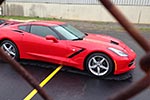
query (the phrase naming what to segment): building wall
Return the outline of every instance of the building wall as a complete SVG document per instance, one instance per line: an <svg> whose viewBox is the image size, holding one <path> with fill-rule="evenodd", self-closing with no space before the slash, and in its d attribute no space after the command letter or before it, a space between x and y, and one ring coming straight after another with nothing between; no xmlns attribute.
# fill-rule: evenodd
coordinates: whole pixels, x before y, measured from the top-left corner
<svg viewBox="0 0 150 100"><path fill-rule="evenodd" d="M6 2L4 9L4 15L8 15L23 16L31 16L46 17L50 17L62 19L80 20L93 21L98 21L111 22L115 22L114 18L108 13L102 5L98 5L79 4L75 4L57 3L42 3L16 2L12 2L8 1L10 2ZM117 5L117 6L127 17L131 22L136 23L141 23L150 24L150 15L149 10L150 12L150 6L137 6L125 5L127 6L121 5Z"/></svg>
<svg viewBox="0 0 150 100"><path fill-rule="evenodd" d="M2 15L2 7L0 5L0 15Z"/></svg>

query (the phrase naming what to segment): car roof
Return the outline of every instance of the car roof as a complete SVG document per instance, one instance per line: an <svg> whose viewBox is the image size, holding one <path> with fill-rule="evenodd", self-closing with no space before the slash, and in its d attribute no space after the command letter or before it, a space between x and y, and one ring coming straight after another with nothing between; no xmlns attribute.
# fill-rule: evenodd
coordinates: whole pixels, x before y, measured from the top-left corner
<svg viewBox="0 0 150 100"><path fill-rule="evenodd" d="M35 25L48 26L54 26L61 25L65 24L65 22L55 21L31 21L29 22L21 22L17 24L13 25L6 26L8 27L6 28L15 28L19 26L26 25Z"/></svg>
<svg viewBox="0 0 150 100"><path fill-rule="evenodd" d="M52 26L65 24L65 22L55 21L31 21L33 22L28 22L28 24L32 24L41 25Z"/></svg>

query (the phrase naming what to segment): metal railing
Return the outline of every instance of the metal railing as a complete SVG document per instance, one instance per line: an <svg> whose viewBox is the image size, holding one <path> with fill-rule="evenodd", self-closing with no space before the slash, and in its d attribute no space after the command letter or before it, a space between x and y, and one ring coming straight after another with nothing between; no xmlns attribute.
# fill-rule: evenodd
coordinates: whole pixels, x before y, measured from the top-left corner
<svg viewBox="0 0 150 100"><path fill-rule="evenodd" d="M26 2L35 3L33 2L40 3L51 3L66 4L77 4L88 5L86 4L91 5L98 5L99 4L98 0L5 0L8 2ZM119 5L124 5L127 6L125 5L130 6L150 6L150 0L111 0L114 4Z"/></svg>
<svg viewBox="0 0 150 100"><path fill-rule="evenodd" d="M116 19L124 28L138 43L141 47L145 50L146 54L141 60L140 63L141 68L145 73L146 74L145 77L144 77L136 83L133 84L128 88L120 92L116 95L111 96L109 99L110 100L126 100L134 96L145 89L150 85L150 61L149 63L150 55L150 45L146 39L145 39L141 36L139 31L130 23L118 9L110 0L99 0L105 7ZM18 63L15 60L11 59L8 55L7 56L1 48L0 51L0 56L3 60L8 62L25 80L34 88L38 90L38 93L42 96L44 100L52 100L52 98L51 98L46 94L45 90L40 87L38 81L34 78L33 78L31 74L26 70ZM5 0L0 0L0 5L3 1Z"/></svg>

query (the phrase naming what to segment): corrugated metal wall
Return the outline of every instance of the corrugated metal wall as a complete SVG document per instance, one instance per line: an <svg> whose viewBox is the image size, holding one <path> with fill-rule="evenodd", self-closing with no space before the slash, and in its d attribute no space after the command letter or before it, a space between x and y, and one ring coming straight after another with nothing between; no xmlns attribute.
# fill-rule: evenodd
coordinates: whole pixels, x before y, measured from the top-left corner
<svg viewBox="0 0 150 100"><path fill-rule="evenodd" d="M98 0L6 0L7 2L11 2L9 1L14 2L39 2L54 3L65 3L69 4L67 3L74 4L99 4ZM150 6L150 0L113 0L111 1L115 3L113 4L122 5L126 5L137 6L141 5L142 6Z"/></svg>
<svg viewBox="0 0 150 100"><path fill-rule="evenodd" d="M136 5L134 6L138 5L142 5L149 6L150 4L150 0L112 0L115 4L122 5Z"/></svg>

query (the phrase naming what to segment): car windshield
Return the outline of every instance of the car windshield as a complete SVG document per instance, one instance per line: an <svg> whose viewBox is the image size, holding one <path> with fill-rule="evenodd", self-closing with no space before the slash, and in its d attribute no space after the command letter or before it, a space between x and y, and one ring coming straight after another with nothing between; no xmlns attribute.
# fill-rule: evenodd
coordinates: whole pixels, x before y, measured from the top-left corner
<svg viewBox="0 0 150 100"><path fill-rule="evenodd" d="M65 25L54 26L53 29L60 33L60 34L68 40L82 40L85 36L86 35L82 32L78 30L72 26L67 24L63 24Z"/></svg>

